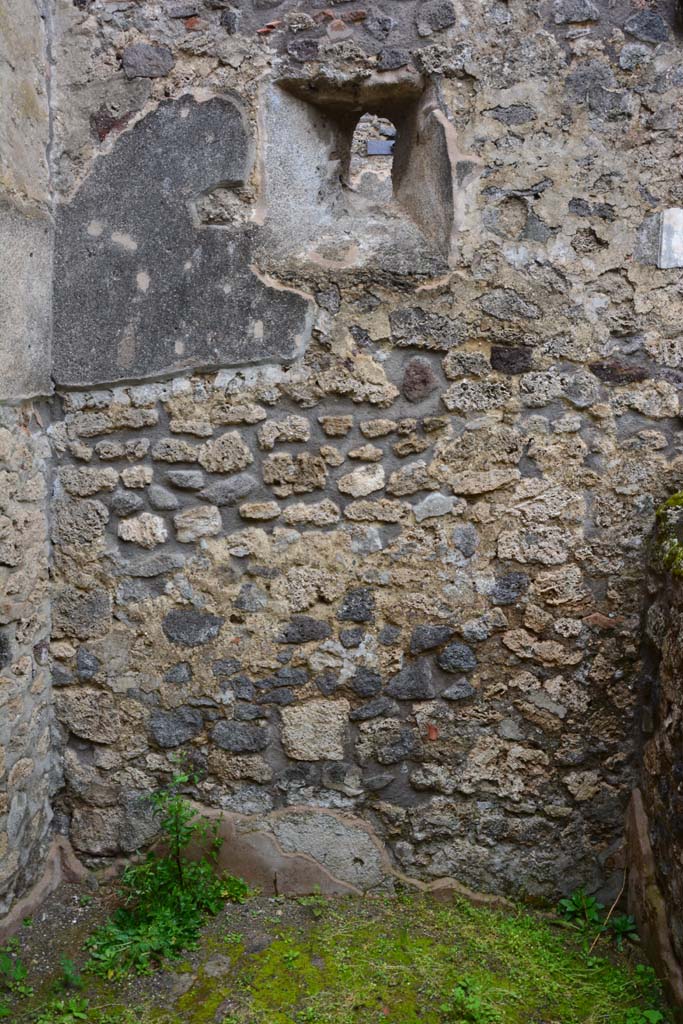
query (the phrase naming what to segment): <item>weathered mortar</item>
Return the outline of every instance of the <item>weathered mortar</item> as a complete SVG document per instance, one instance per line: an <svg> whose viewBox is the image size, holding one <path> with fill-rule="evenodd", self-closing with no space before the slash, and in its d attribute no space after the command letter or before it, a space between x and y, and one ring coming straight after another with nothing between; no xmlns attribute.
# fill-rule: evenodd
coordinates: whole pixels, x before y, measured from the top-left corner
<svg viewBox="0 0 683 1024"><path fill-rule="evenodd" d="M623 817L638 771L639 625L646 540L659 502L680 483L681 272L658 268L661 212L683 203L683 187L675 174L683 73L670 5L602 7L587 0L475 3L428 0L363 11L292 4L166 3L57 0L54 20L56 239L53 426L53 673L66 776L57 819L85 859L133 851L155 832L143 796L171 771L171 755L183 748L204 772L195 796L212 807L253 817L254 826L308 855L327 863L347 819L347 846L368 825L399 873L427 881L450 875L477 889L550 896L582 883L614 894L621 884ZM393 203L344 186L354 121L363 112L391 120L398 130ZM391 884L351 864L344 875L334 878L360 887ZM294 806L320 808L307 823Z"/></svg>

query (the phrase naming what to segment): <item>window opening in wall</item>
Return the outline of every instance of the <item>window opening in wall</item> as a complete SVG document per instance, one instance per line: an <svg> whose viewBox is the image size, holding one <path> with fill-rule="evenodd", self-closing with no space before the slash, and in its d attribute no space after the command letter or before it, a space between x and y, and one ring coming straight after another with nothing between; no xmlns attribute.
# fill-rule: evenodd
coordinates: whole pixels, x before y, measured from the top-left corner
<svg viewBox="0 0 683 1024"><path fill-rule="evenodd" d="M347 179L345 184L360 196L379 203L389 203L393 197L392 171L397 130L394 124L388 119L375 114L365 113L358 121L353 135Z"/></svg>

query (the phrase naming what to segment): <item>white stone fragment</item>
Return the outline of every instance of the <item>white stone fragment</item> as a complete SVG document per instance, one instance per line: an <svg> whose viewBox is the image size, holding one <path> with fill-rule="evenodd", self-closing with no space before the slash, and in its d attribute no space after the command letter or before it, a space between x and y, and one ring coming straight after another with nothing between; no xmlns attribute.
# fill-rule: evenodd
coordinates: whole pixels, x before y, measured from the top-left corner
<svg viewBox="0 0 683 1024"><path fill-rule="evenodd" d="M666 269L683 267L683 208L669 208L661 212L660 219L660 232L658 260L657 264L660 269Z"/></svg>
<svg viewBox="0 0 683 1024"><path fill-rule="evenodd" d="M149 513L144 513L139 516L120 520L118 527L118 535L122 540L134 543L146 549L151 549L165 542L169 536L166 525L162 518Z"/></svg>

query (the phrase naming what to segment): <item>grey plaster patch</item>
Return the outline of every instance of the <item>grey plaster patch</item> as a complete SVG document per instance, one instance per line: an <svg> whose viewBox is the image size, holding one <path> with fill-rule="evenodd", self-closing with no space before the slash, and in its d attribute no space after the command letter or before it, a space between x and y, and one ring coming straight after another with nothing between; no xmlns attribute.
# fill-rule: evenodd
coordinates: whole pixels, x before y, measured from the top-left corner
<svg viewBox="0 0 683 1024"><path fill-rule="evenodd" d="M51 251L52 241L52 228L49 216L33 207L20 207L1 200L0 205L0 251L3 255L3 268L0 283L0 400L15 400L36 395L51 393L50 368Z"/></svg>
<svg viewBox="0 0 683 1024"><path fill-rule="evenodd" d="M241 112L234 101L216 97L201 104L186 95L179 100L165 102L118 138L111 154L99 158L74 199L58 208L55 265L54 374L59 384L76 385L151 377L183 368L210 368L231 364L289 360L301 351L308 333L309 303L301 294L264 283L250 268L256 227L246 224L224 227L198 226L193 203L216 188L229 189L243 185L251 166L250 140Z"/></svg>

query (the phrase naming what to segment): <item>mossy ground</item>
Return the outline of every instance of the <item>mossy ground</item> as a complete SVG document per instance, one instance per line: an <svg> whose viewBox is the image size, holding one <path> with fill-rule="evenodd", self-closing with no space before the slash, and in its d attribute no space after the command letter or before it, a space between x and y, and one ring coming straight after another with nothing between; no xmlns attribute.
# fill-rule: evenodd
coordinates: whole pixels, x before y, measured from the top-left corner
<svg viewBox="0 0 683 1024"><path fill-rule="evenodd" d="M478 908L460 900L444 902L412 894L391 898L327 900L317 897L298 900L255 898L240 907L228 906L206 928L199 949L188 954L187 960L145 978L106 982L84 975L85 986L75 997L89 1001L86 1022L95 1024L348 1024L563 1024L649 1024L640 1011L662 1009L650 968L644 967L636 947L620 954L604 939L589 959L581 936L527 910L504 912ZM68 948L68 928L63 930L62 950L38 981L35 998L14 1002L11 1020L17 1024L34 1019L37 1006L49 1004L61 954L83 963L82 950ZM20 953L31 970L31 931L29 927L20 934ZM452 996L458 986L474 1009L463 1011L463 999Z"/></svg>

